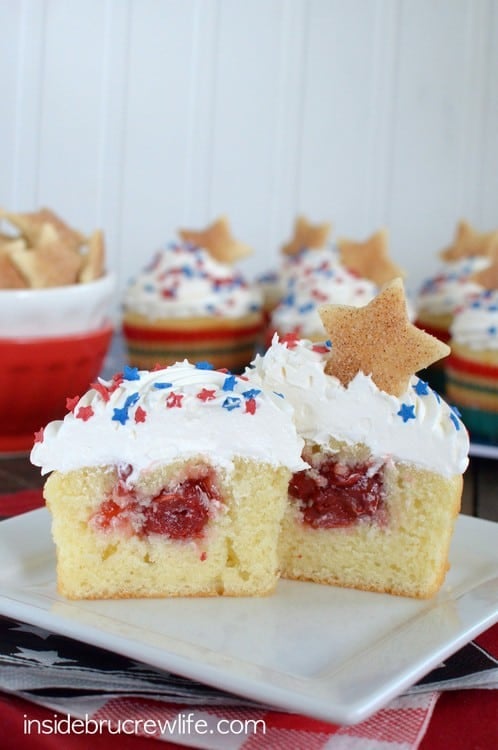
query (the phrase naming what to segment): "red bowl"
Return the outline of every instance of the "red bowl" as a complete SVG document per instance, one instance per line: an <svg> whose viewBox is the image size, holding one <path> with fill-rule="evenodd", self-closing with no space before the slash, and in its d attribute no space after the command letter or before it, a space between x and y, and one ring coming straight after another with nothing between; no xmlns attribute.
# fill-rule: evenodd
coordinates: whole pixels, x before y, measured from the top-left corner
<svg viewBox="0 0 498 750"><path fill-rule="evenodd" d="M99 374L113 334L113 326L106 326L95 331L65 337L47 338L0 339L0 453L24 452L31 449L35 432L51 420L63 418L66 413L66 398L81 395L88 390L90 384Z"/></svg>

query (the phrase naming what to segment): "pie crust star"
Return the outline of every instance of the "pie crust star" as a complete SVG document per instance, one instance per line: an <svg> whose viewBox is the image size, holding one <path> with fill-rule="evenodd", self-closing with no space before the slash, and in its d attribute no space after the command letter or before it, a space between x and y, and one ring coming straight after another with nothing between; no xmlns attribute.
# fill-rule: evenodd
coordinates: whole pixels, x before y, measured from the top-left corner
<svg viewBox="0 0 498 750"><path fill-rule="evenodd" d="M490 266L475 273L470 276L470 280L474 281L485 289L490 290L494 290L498 289L498 255L493 261Z"/></svg>
<svg viewBox="0 0 498 750"><path fill-rule="evenodd" d="M461 220L458 224L455 235L454 242L447 248L440 252L440 257L446 261L452 261L461 259L466 257L481 256L494 256L498 255L498 230L482 233L475 230L472 227L467 221Z"/></svg>
<svg viewBox="0 0 498 750"><path fill-rule="evenodd" d="M286 255L295 255L304 249L320 249L325 247L332 227L330 223L315 225L310 224L304 216L300 216L295 220L294 230L294 234L290 241L282 247L282 252Z"/></svg>
<svg viewBox="0 0 498 750"><path fill-rule="evenodd" d="M212 224L202 231L198 231L185 229L179 229L179 235L184 241L207 250L212 258L222 263L231 264L253 253L252 248L235 239L232 234L230 228L229 223L226 217L221 217Z"/></svg>
<svg viewBox="0 0 498 750"><path fill-rule="evenodd" d="M80 247L86 240L85 236L78 231L73 229L56 214L51 210L47 208L42 208L38 211L29 213L14 213L0 210L0 218L4 218L19 230L21 234L27 241L30 246L35 246L40 244L44 228L47 224L52 226L63 243L71 250L78 251Z"/></svg>
<svg viewBox="0 0 498 750"><path fill-rule="evenodd" d="M388 233L386 229L381 229L363 242L357 242L344 238L337 241L342 264L361 277L373 281L376 285L381 286L395 278L404 276L402 269L389 259L388 242Z"/></svg>
<svg viewBox="0 0 498 750"><path fill-rule="evenodd" d="M319 310L322 321L332 343L332 348L325 367L325 372L338 378L346 387L359 371L370 376L378 388L399 398L408 388L410 376L450 353L450 347L413 325L408 319L405 294L402 280L398 278L392 281L367 305L359 308L341 305L325 305Z"/></svg>

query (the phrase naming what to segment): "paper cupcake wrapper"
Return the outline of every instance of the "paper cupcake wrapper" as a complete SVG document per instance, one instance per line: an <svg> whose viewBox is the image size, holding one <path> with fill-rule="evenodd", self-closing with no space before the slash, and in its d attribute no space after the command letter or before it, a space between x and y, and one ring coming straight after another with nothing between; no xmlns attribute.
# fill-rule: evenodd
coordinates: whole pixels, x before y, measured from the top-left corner
<svg viewBox="0 0 498 750"><path fill-rule="evenodd" d="M498 366L482 363L466 359L453 353L448 357L446 370L448 399L457 406L471 435L494 441L498 440Z"/></svg>

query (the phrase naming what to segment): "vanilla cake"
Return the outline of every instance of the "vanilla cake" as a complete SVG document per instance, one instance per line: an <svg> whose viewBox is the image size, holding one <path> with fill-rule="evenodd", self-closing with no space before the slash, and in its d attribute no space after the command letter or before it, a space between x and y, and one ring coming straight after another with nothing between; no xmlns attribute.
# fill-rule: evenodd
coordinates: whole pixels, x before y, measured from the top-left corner
<svg viewBox="0 0 498 750"><path fill-rule="evenodd" d="M296 435L291 408L282 396L253 387L246 379L213 369L206 363L192 364L186 361L155 371L140 371L130 366L108 381L99 380L83 397L71 400L65 420L51 423L37 434L30 461L49 475L43 493L52 516L52 531L57 553L58 592L72 599L216 595L262 595L272 591L279 575L277 543L291 473L307 465L301 459L303 440Z"/></svg>
<svg viewBox="0 0 498 750"><path fill-rule="evenodd" d="M293 337L275 338L266 354L256 358L248 375L255 384L280 392L292 403L299 435L306 441L303 456L310 467L294 473L289 486L289 497L281 534L279 551L283 577L421 598L432 596L442 584L448 567L448 553L455 520L460 508L463 473L467 465L468 435L457 414L417 375L406 376L417 357L403 355L430 344L421 357L425 367L443 345L410 324L402 307L401 282L396 281L360 312L365 329L353 326L348 330L351 314L356 321L355 309L342 306L335 308L342 314L332 326L325 313L335 312L334 305L321 312L331 339L320 345ZM344 354L343 369L351 368L346 379L328 372L335 346ZM387 383L378 374L374 359L385 359L391 342L391 361L383 362ZM355 351L344 351L344 340L349 336ZM405 372L406 382L396 383L399 372ZM394 322L388 315L393 305L397 309ZM415 339L407 348L406 332ZM356 360L357 356L365 361L362 369Z"/></svg>

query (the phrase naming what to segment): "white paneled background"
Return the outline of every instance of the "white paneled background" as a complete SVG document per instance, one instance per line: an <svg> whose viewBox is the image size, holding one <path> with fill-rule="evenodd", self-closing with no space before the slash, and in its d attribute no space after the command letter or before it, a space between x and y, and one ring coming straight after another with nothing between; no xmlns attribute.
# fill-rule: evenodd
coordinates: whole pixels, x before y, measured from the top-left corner
<svg viewBox="0 0 498 750"><path fill-rule="evenodd" d="M277 263L279 245L288 238L297 212L316 222L332 221L335 234L361 240L381 226L389 227L392 257L406 269L411 289L436 267L436 251L450 241L457 220L464 216L482 231L498 227L498 0L0 0L0 205L13 210L32 210L47 204L83 232L103 226L107 238L109 263L124 284L160 244L174 238L177 227L201 228L221 214L228 214L235 234L256 249L244 268L252 275Z"/></svg>

